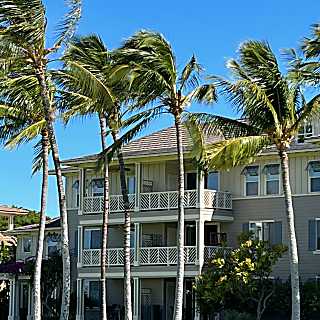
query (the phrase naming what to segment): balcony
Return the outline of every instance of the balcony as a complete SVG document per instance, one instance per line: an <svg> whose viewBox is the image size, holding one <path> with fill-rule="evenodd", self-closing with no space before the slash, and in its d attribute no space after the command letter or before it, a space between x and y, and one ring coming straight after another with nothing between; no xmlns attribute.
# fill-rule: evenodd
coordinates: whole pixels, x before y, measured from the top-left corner
<svg viewBox="0 0 320 320"><path fill-rule="evenodd" d="M177 265L178 252L177 247L143 247L139 249L137 265ZM82 266L99 266L101 259L101 249L84 249L82 252ZM113 248L107 250L107 266L122 266L124 257L123 252L123 248ZM228 247L210 246L204 246L204 262L207 263L217 254L227 255L232 249ZM197 246L184 246L185 260L185 264L192 265L197 264ZM135 254L134 249L131 249L131 264L134 264L134 256Z"/></svg>
<svg viewBox="0 0 320 320"><path fill-rule="evenodd" d="M129 194L129 207L132 212L137 204L139 204L137 209L140 211L145 211L164 210L177 209L178 205L178 191L165 191L163 192L154 192L142 193L138 195L134 194ZM203 190L203 207L207 209L213 209L232 210L232 198L231 193L212 190ZM83 197L83 214L100 214L103 210L103 197L100 196ZM122 197L121 195L111 195L109 200L110 202L109 209L110 207L110 213L116 213L123 212L124 209ZM185 208L197 208L197 203L198 194L197 190L185 190L184 202ZM135 198L139 196L139 200Z"/></svg>

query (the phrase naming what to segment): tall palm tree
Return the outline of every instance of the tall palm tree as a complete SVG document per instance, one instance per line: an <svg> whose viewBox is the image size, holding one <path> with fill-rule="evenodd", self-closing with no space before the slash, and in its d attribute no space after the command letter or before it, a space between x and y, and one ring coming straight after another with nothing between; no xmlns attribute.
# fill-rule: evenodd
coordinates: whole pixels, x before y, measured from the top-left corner
<svg viewBox="0 0 320 320"><path fill-rule="evenodd" d="M156 112L146 112L136 116L126 118L128 113L121 106L128 97L124 79L113 79L113 57L99 37L92 35L73 40L63 59L65 65L64 69L54 75L61 86L62 106L65 111L65 117L69 118L73 116L84 116L92 114L99 114L102 146L102 154L104 162L104 178L107 183L107 162L115 151L119 164L120 183L124 209L124 291L125 319L132 319L131 293L130 246L130 232L131 226L130 207L126 179L125 163L121 148L122 144L132 139L148 122L149 117L153 117ZM102 319L106 318L106 292L104 288L106 275L106 262L105 255L107 243L106 241L107 219L104 219L103 228L104 240L102 246L101 274L102 286ZM110 132L113 140L113 145L107 148L105 143L106 129ZM105 198L104 217L107 218L107 205L108 189L105 182ZM121 129L131 127L122 134Z"/></svg>
<svg viewBox="0 0 320 320"><path fill-rule="evenodd" d="M51 97L54 95L54 87L51 81L49 64L50 60L50 55L57 52L62 45L67 42L74 32L77 22L81 15L81 0L70 0L68 3L70 8L59 27L59 34L53 46L51 47L46 47L46 35L47 21L45 8L42 0L0 0L0 22L1 26L0 33L0 70L10 65L10 73L6 76L15 78L17 85L24 83L25 87L28 87L28 82L35 78L37 82L38 87L46 122L46 127L50 144L55 169L58 192L61 221L62 245L63 270L63 287L60 320L67 320L69 316L70 290L70 259L68 229L68 221L64 188L58 147L54 128L55 112L55 106ZM42 315L38 313L34 319L40 319Z"/></svg>
<svg viewBox="0 0 320 320"><path fill-rule="evenodd" d="M216 99L215 87L211 84L202 84L201 81L202 68L193 55L183 69L179 72L176 62L176 58L172 49L169 43L161 34L154 32L140 31L126 41L122 47L118 52L118 61L120 73L127 69L131 75L131 89L135 96L137 103L139 109L149 103L157 103L151 109L157 110L157 113L167 113L173 116L176 133L177 146L178 168L179 172L178 179L178 226L177 245L178 249L177 270L176 290L175 297L174 319L178 320L182 319L183 309L184 258L184 167L182 137L182 117L188 106L193 102L200 103L213 103Z"/></svg>
<svg viewBox="0 0 320 320"><path fill-rule="evenodd" d="M48 185L48 167L49 145L49 138L39 93L36 86L30 88L16 87L14 81L8 78L8 81L3 81L0 87L0 140L9 148L14 148L18 146L22 143L37 139L40 135L40 140L35 146L36 156L34 160L33 174L42 167L42 176L41 199L39 231L37 245L34 274L33 287L34 306L33 311L35 316L41 313L41 272L44 242Z"/></svg>
<svg viewBox="0 0 320 320"><path fill-rule="evenodd" d="M298 251L296 237L288 161L288 150L293 142L303 121L312 113L319 109L320 97L316 96L307 103L298 83L291 83L286 76L281 73L277 60L268 43L257 41L247 41L241 45L238 60L230 60L227 65L233 76L231 81L221 78L215 77L216 85L221 88L221 93L226 95L230 102L234 104L244 121L238 121L207 114L199 114L197 119L188 118L192 124L191 134L202 147L195 150L196 157L199 163L206 168L217 169L225 169L254 161L257 154L268 146L274 145L277 151L281 162L282 182L285 201L285 210L287 219L292 299L292 320L300 320L300 301ZM202 131L208 134L217 134L223 137L222 141L209 145L204 144Z"/></svg>

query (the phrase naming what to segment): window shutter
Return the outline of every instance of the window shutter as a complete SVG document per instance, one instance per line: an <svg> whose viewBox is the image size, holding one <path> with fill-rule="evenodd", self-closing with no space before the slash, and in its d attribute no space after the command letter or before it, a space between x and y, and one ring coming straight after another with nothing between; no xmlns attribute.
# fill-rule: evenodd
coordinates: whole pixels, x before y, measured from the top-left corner
<svg viewBox="0 0 320 320"><path fill-rule="evenodd" d="M242 226L242 231L246 233L250 232L249 231L249 223L244 223Z"/></svg>
<svg viewBox="0 0 320 320"><path fill-rule="evenodd" d="M269 240L271 246L275 245L282 244L282 222L280 221L275 221L277 222L270 223L269 226L270 237Z"/></svg>
<svg viewBox="0 0 320 320"><path fill-rule="evenodd" d="M316 250L316 220L312 219L314 220L309 220L309 250L312 251Z"/></svg>

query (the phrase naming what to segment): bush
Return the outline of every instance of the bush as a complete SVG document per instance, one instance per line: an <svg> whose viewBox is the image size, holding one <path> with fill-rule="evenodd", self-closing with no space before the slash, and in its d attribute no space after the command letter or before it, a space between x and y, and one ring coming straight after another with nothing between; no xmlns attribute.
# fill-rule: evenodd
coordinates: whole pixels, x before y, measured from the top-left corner
<svg viewBox="0 0 320 320"><path fill-rule="evenodd" d="M253 315L243 312L244 313L234 310L226 310L224 314L224 320L255 320L255 317Z"/></svg>

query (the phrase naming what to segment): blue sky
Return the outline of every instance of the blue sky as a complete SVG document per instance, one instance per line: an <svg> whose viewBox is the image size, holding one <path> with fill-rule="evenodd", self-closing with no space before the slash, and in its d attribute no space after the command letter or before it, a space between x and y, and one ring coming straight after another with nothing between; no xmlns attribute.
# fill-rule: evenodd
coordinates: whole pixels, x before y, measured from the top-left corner
<svg viewBox="0 0 320 320"><path fill-rule="evenodd" d="M204 0L197 1L181 0L170 0L152 1L142 0L128 1L83 0L83 15L78 30L78 34L98 33L110 49L115 48L120 45L122 41L140 29L146 29L160 31L171 42L177 57L178 65L182 65L194 53L209 74L227 75L225 64L228 58L235 57L237 48L242 41L249 39L257 39L269 41L274 51L279 54L281 48L296 47L301 38L308 35L311 24L319 21L319 2L314 0L262 0L258 1L248 0L239 1L235 0L224 1ZM32 209L39 210L41 175L31 176L31 167L33 154L32 145L25 145L14 151L0 150L1 177L0 192L0 203L21 206ZM57 134L62 159L97 152L99 148L99 132L95 118L83 121L74 121L66 128L57 123ZM55 24L64 12L63 0L46 0L49 23L49 31L48 40L52 41ZM54 178L50 177L48 215L53 216L58 214L56 189ZM235 116L230 107L221 101L209 109L205 109L214 113ZM171 119L167 116L151 126L145 133L151 132L171 124Z"/></svg>

